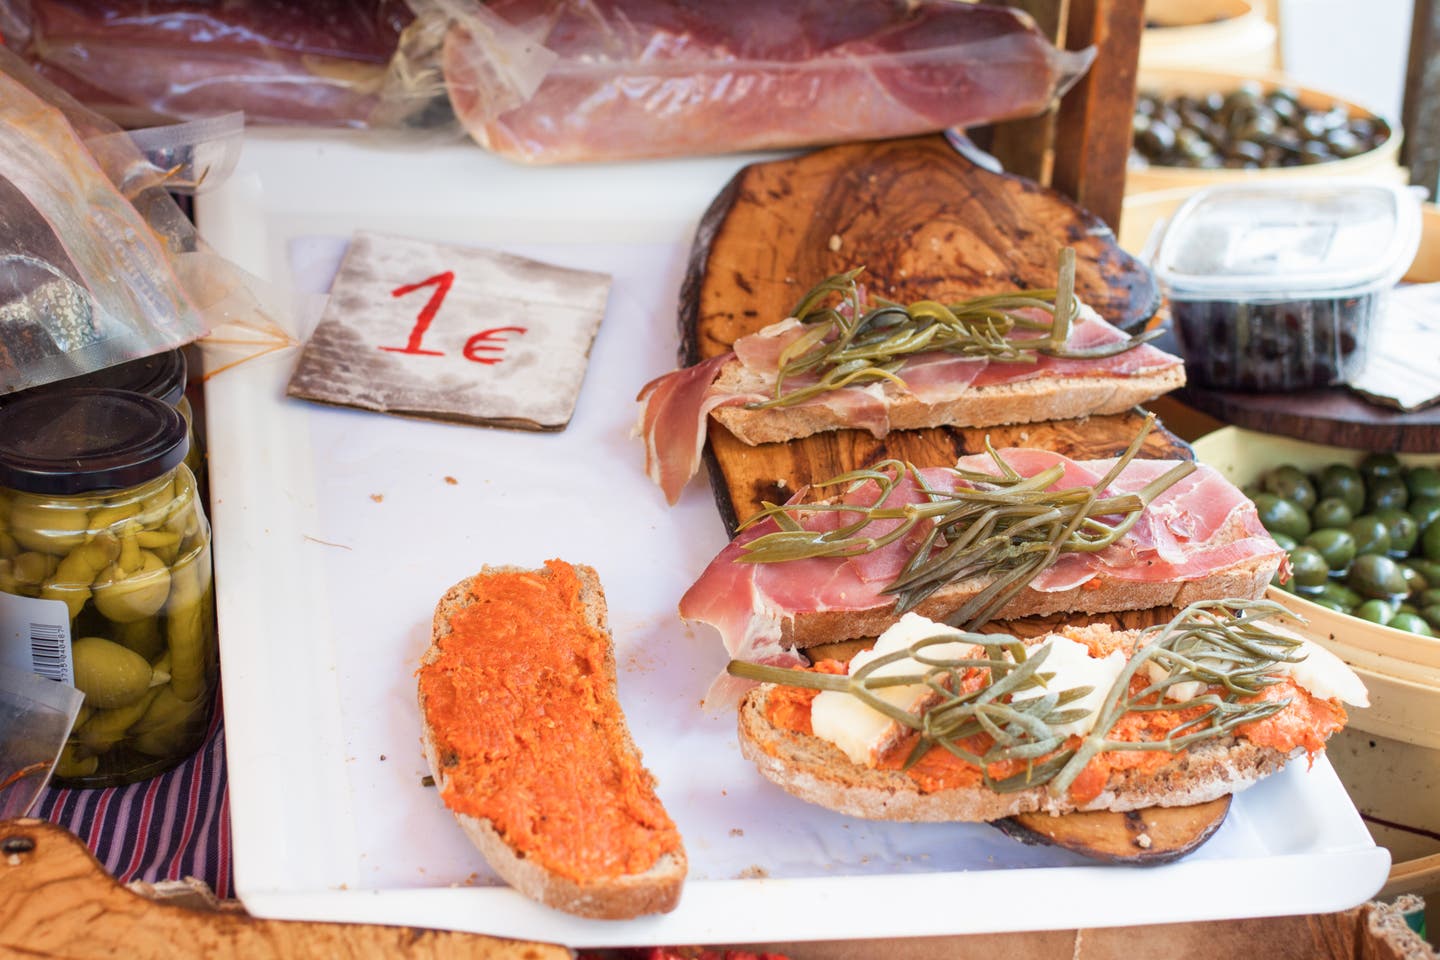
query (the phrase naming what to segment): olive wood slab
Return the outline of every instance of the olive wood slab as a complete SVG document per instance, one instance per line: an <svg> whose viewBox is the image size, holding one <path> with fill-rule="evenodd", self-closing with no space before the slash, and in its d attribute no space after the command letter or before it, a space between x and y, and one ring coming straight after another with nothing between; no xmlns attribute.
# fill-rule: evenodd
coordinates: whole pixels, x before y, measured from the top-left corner
<svg viewBox="0 0 1440 960"><path fill-rule="evenodd" d="M35 819L0 820L0 955L76 960L122 956L139 960L184 957L210 958L355 957L460 958L475 960L570 960L571 952L562 946L500 939L482 935L406 927L257 919L233 910L207 912L147 899L117 884L77 838L59 826Z"/></svg>
<svg viewBox="0 0 1440 960"><path fill-rule="evenodd" d="M898 300L961 298L1016 289L1054 286L1060 248L1076 248L1078 294L1114 324L1132 330L1143 326L1159 306L1159 291L1149 270L1120 248L1109 227L1065 197L1024 178L987 172L957 154L941 136L842 145L743 168L713 201L698 227L680 300L681 363L688 365L729 350L734 340L785 317L807 290L826 277L863 264L863 282L881 295ZM890 456L925 466L949 464L962 455L983 450L987 434L995 445L1045 446L1078 458L1108 457L1123 451L1140 428L1140 413L1084 420L1001 428L898 431L878 440L861 431L830 432L780 444L746 446L712 421L707 461L722 515L731 531L766 499L786 499L794 489ZM1186 445L1159 430L1146 445L1147 457L1192 457Z"/></svg>
<svg viewBox="0 0 1440 960"><path fill-rule="evenodd" d="M1193 851L1206 841L1222 824L1230 807L1231 797L1225 796L1205 803L1181 807L1153 807L1127 812L1096 811L1054 816L1035 813L1018 815L995 823L1003 832L1023 842L1052 844L1097 860L1136 865L1157 865L1173 861Z"/></svg>

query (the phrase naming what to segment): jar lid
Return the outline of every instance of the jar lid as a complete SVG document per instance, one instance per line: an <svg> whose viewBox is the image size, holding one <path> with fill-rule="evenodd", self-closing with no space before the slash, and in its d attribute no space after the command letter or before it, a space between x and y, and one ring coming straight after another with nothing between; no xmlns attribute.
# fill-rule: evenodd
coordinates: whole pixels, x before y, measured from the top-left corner
<svg viewBox="0 0 1440 960"><path fill-rule="evenodd" d="M1296 180L1206 188L1185 201L1165 228L1153 265L1168 293L1192 299L1201 296L1223 299L1287 296L1305 297L1357 295L1396 284L1411 264L1420 240L1420 201L1410 189L1380 182Z"/></svg>
<svg viewBox="0 0 1440 960"><path fill-rule="evenodd" d="M67 495L131 487L159 477L182 462L188 450L188 430L184 418L173 406L147 395L119 389L86 387L18 395L0 408L0 486L37 494Z"/></svg>
<svg viewBox="0 0 1440 960"><path fill-rule="evenodd" d="M114 388L140 393L159 399L172 406L177 405L185 393L188 373L187 364L183 350L177 349L113 365L85 374L33 388L33 392L52 390L68 390L81 387ZM32 391L23 391L20 396Z"/></svg>

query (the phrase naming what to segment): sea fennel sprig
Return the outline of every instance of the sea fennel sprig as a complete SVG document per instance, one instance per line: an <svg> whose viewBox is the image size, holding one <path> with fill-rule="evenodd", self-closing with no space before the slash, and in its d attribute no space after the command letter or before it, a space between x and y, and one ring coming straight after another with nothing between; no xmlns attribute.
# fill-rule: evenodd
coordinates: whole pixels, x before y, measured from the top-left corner
<svg viewBox="0 0 1440 960"><path fill-rule="evenodd" d="M893 459L834 478L817 487L841 487L850 495L867 483L874 483L877 495L869 504L838 500L780 505L768 502L742 525L742 530L770 518L778 529L742 544L742 562L769 563L818 557L850 557L881 549L913 535L919 538L896 578L883 589L897 598L897 613L908 611L946 584L984 576L990 581L946 620L959 627L973 631L990 619L1063 552L1099 552L1122 538L1154 499L1197 468L1193 462L1181 462L1133 493L1103 497L1105 491L1137 455L1155 419L1149 415L1135 439L1107 473L1090 486L1050 489L1065 473L1059 464L1028 477L1019 474L987 440L986 450L998 473L952 469L958 482L954 490L937 489L911 464ZM830 530L807 529L798 518L816 512L839 512L856 518ZM924 498L915 503L897 495L907 477Z"/></svg>
<svg viewBox="0 0 1440 960"><path fill-rule="evenodd" d="M1100 359L1128 351L1160 335L1157 329L1087 349L1067 347L1072 326L1080 314L1075 291L1075 253L1068 246L1060 251L1057 287L986 295L948 304L928 299L905 304L878 297L867 305L860 289L860 267L828 278L807 293L790 313L806 329L780 352L773 396L746 404L749 410L792 405L830 391L884 380L904 385L903 369L907 361L921 354L937 352L1004 363L1035 363L1041 356L1070 359ZM798 377L806 380L802 387L785 388Z"/></svg>
<svg viewBox="0 0 1440 960"><path fill-rule="evenodd" d="M1060 728L1081 718L1084 712L1067 706L1092 692L1092 688L1047 689L1055 674L1044 670L1050 646L1028 647L1009 635L972 633L938 625L930 636L870 661L848 676L732 661L727 670L737 677L810 689L838 691L854 696L916 734L905 764L908 769L936 746L979 768L988 787L1002 793L1045 784L1053 795L1063 795L1093 758L1106 751L1161 751L1174 753L1273 715L1289 704L1290 698L1256 698L1275 681L1277 664L1301 660L1300 642L1264 628L1263 621L1287 612L1272 601L1220 600L1191 604L1168 623L1142 631L1123 668L1097 711L1094 728L1074 745ZM1153 739L1118 739L1111 737L1117 722L1129 712L1164 711L1192 715ZM928 696L922 710L907 712L875 694L886 686L924 684ZM881 675L878 668L909 658L923 669L903 675ZM972 644L963 656L936 656L934 649L957 642ZM1197 684L1202 692L1168 700L1166 693L1183 684ZM991 768L1000 764L1019 769L1005 776L994 776ZM1013 695L1038 687L1047 692L1015 700Z"/></svg>

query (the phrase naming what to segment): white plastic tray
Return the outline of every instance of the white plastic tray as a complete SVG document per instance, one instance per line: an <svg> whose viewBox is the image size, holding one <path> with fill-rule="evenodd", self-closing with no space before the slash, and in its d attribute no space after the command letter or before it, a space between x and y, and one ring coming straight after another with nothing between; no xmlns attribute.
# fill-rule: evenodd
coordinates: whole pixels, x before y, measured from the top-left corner
<svg viewBox="0 0 1440 960"><path fill-rule="evenodd" d="M494 247L616 277L573 422L563 433L542 435L435 424L312 405L284 398L294 350L221 372L207 386L213 513L237 893L255 916L412 924L598 946L906 936L1150 923L1343 910L1375 894L1387 872L1388 854L1374 845L1327 761L1297 764L1239 797L1226 824L1202 850L1175 865L1148 869L1099 866L1058 850L1023 846L982 825L877 824L843 818L794 800L766 782L738 755L731 716L705 714L698 701L724 661L718 638L689 632L675 616L676 600L726 539L708 488L696 481L672 509L643 475L641 444L630 436L638 387L676 362L675 305L696 220L743 158L559 169L519 169L466 146L405 152L336 136L251 136L234 179L198 202L201 231L223 253L270 281L323 291L346 237L357 228ZM537 564L551 556L596 565L607 590L626 716L690 853L691 872L679 909L666 916L621 922L584 921L540 906L499 885L423 778L413 674L428 639L433 604L449 586L487 563Z"/></svg>

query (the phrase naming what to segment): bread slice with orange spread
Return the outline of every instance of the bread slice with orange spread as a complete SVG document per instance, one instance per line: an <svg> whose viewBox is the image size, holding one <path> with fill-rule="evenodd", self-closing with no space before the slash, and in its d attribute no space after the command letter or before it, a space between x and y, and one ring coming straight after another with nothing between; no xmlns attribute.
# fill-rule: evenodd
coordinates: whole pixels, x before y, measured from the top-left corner
<svg viewBox="0 0 1440 960"><path fill-rule="evenodd" d="M749 691L739 707L738 728L741 751L765 777L802 799L850 816L900 821L987 821L1032 812L1058 814L1089 810L1129 811L1154 806L1185 806L1232 794L1281 769L1293 756L1318 753L1347 719L1342 701L1364 706L1368 701L1363 684L1334 654L1297 635L1279 632L1299 644L1285 655L1293 660L1255 668L1264 679L1257 693L1227 697L1226 689L1190 679L1162 686L1171 675L1149 659L1127 675L1125 667L1156 634L1115 630L1099 624L1065 628L1026 644L1032 655L1044 645L1055 645L1037 671L1051 671L1028 697L1089 687L1091 693L1055 709L1103 715L1112 688L1121 683L1140 707L1123 711L1112 725L1086 729L1084 717L1055 725L1056 746L1030 755L1039 766L1066 751L1079 758L1075 774L1028 782L1024 748L984 768L973 760L997 745L980 724L951 728L967 732L912 754L920 733L838 689L821 691L783 683L765 683ZM911 614L848 665L831 661L816 664L817 671L844 676L879 659L872 677L922 675L926 667L903 652L923 649L926 661L986 659L985 647L948 639L959 633ZM1170 736L1196 729L1205 698L1264 704L1255 719L1173 751L1164 745ZM933 687L891 684L872 688L884 699L919 719L943 701ZM993 681L986 669L970 666L960 686L968 698L984 692ZM1092 755L1081 748L1092 733L1106 744ZM990 713L990 721L1013 732L1019 729L999 713ZM1020 694L1007 693L995 703L1024 702ZM1159 749L1128 749L1145 740ZM955 690L954 675L940 681ZM956 701L943 704L958 717ZM924 639L946 635L945 644Z"/></svg>
<svg viewBox="0 0 1440 960"><path fill-rule="evenodd" d="M519 892L558 909L586 917L617 919L670 911L677 905L688 864L680 835L656 794L654 782L630 736L617 696L614 654L602 589L594 569L551 559L539 570L492 566L450 588L436 606L431 644L417 673L424 749L443 801L495 871Z"/></svg>

